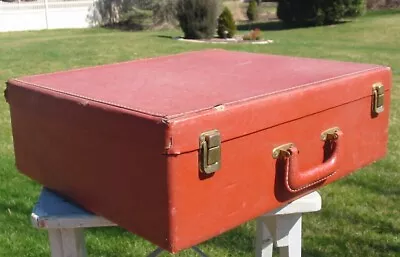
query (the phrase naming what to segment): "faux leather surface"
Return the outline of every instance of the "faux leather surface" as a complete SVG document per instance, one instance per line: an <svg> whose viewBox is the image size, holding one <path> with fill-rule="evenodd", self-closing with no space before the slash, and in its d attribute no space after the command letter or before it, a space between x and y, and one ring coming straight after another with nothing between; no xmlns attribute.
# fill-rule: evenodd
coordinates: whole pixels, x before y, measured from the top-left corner
<svg viewBox="0 0 400 257"><path fill-rule="evenodd" d="M334 174L340 165L340 159L338 158L343 158L345 156L341 156L341 141L343 136L343 132L339 131L338 133L338 138L332 142L327 142L324 144L329 146L323 148L328 148L330 157L322 163L310 169L304 171L300 170L299 163L299 151L296 146L289 149L291 155L285 158L286 163L285 168L285 183L286 189L290 192L295 193L308 188L312 186L322 182Z"/></svg>
<svg viewBox="0 0 400 257"><path fill-rule="evenodd" d="M385 155L388 137L388 122L389 112L382 113L379 117L372 119L370 111L371 99L366 98L361 100L272 127L249 135L224 142L221 149L221 169L212 176L206 177L202 176L196 167L198 160L198 152L190 152L169 158L170 178L169 198L171 199L171 208L174 214L171 218L171 239L171 243L173 251L189 247L209 239L261 215L317 189L325 186L367 165L380 159ZM319 139L322 131L339 125L343 133L338 167L331 171L333 175L322 181L298 192L291 192L287 190L285 183L286 162L273 159L271 150L280 145L291 142L295 144L300 152L298 156L298 168L300 172L309 170L319 166L324 162L324 143ZM388 94L385 98L385 107L389 108L390 97ZM336 196L344 199L348 196L339 194Z"/></svg>
<svg viewBox="0 0 400 257"><path fill-rule="evenodd" d="M257 54L219 50L208 50L121 63L41 75L24 77L17 80L39 86L65 94L74 95L84 99L101 102L159 117L172 117L211 108L215 106L232 104L299 87L312 86L313 84L379 68L381 66L373 65L301 58ZM358 98L363 93L359 91Z"/></svg>
<svg viewBox="0 0 400 257"><path fill-rule="evenodd" d="M105 217L156 244L168 249L169 219L168 179L167 160L164 154L166 124L142 118L122 110L94 104L88 105L64 95L50 95L42 91L32 91L28 88L9 86L8 98L10 106L16 163L18 170L51 189L74 201L88 210Z"/></svg>
<svg viewBox="0 0 400 257"><path fill-rule="evenodd" d="M176 252L207 240L314 190L341 178L362 167L383 157L386 152L390 103L391 73L389 68L370 65L220 51L204 51L180 55L23 78L8 81L7 97L10 107L17 167L20 171L44 185L70 198L90 211L97 213L171 252ZM201 133L218 128L222 136L221 157L221 169L214 174L206 176L199 171L198 158L199 137ZM320 139L321 131L338 126L344 134L340 138L340 151L336 151L337 161L330 163ZM271 158L274 147L290 142L294 143L299 151L293 163L294 178L286 176L288 169L287 162ZM385 111L377 116L372 113L372 85L380 81L385 87ZM290 180L292 190L287 189L285 180ZM329 174L318 183L313 182ZM303 185L312 183L309 187L302 189Z"/></svg>
<svg viewBox="0 0 400 257"><path fill-rule="evenodd" d="M364 99L372 100L372 86L374 83L381 82L385 85L386 94L390 94L391 86L391 70L385 67L384 67L359 74L324 82L318 83L313 86L294 89L280 94L276 94L261 98L226 106L198 113L167 120L169 127L169 136L172 142L168 149L168 153L173 154L179 154L192 151L198 149L198 136L205 131L217 129L221 132L222 141L229 141L286 123L292 121L306 117L317 113ZM345 114L349 120L354 116L353 111ZM386 113L377 117L383 122ZM373 107L370 103L368 111ZM389 107L386 107L386 102L385 107L389 112Z"/></svg>

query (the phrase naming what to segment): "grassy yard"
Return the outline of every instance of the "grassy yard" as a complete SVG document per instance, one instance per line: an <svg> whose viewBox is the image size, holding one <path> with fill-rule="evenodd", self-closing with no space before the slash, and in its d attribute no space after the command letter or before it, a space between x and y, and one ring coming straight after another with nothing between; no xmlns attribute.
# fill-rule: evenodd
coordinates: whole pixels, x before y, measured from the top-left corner
<svg viewBox="0 0 400 257"><path fill-rule="evenodd" d="M304 256L321 257L357 257L400 256L400 68L400 11L393 11L370 14L357 20L343 24L329 27L283 30L276 23L263 25L265 38L275 40L273 45L214 45L185 43L172 40L165 36L180 36L180 31L142 32L135 33L101 29L44 31L34 32L0 33L0 80L5 82L8 78L28 74L43 73L85 66L177 53L185 51L221 47L234 50L332 59L389 65L393 68L394 80L391 113L389 155L384 159L340 181L330 185L320 191L323 197L323 210L318 213L306 215L304 219L304 237L303 248ZM0 101L0 256L24 256L28 257L50 256L46 233L37 231L31 227L29 218L32 207L40 191L40 186L21 175L15 170L8 106L4 101ZM118 228L89 229L87 236L89 256L106 257L143 256L154 248L151 244ZM253 256L254 222L248 222L230 232L202 244L201 248L211 256ZM177 256L196 256L190 251L184 251ZM2 83L0 90L5 89Z"/></svg>

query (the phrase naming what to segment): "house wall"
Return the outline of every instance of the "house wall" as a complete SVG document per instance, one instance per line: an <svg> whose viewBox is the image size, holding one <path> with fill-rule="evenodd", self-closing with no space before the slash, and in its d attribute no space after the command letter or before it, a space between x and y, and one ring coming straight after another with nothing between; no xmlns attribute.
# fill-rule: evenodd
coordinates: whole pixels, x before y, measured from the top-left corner
<svg viewBox="0 0 400 257"><path fill-rule="evenodd" d="M32 2L16 2L10 3L4 2L0 2L0 32L11 31L42 30L43 29L70 28L85 28L94 25L90 18L93 7L93 0L77 1L52 1L47 3L47 9L44 0Z"/></svg>

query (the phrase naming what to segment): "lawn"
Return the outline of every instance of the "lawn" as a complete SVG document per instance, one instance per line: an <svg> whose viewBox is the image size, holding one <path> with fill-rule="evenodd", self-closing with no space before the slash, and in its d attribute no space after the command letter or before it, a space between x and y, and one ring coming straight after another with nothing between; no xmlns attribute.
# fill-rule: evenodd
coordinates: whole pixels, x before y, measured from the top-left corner
<svg viewBox="0 0 400 257"><path fill-rule="evenodd" d="M400 11L373 13L354 21L334 26L313 28L282 30L278 23L261 24L266 38L274 40L275 44L265 45L216 45L185 43L172 40L168 36L179 36L180 32L176 30L157 32L123 32L115 30L98 29L5 33L0 33L0 80L5 82L7 78L30 74L41 73L107 63L216 47L242 51L322 58L389 65L393 68L394 87L392 96L389 153L386 158L338 182L332 184L319 191L323 198L323 208L321 212L304 216L303 229L304 233L303 250L304 256L357 257L400 256L400 92ZM40 185L19 174L15 168L8 105L0 99L0 256L28 256L32 257L49 256L46 232L39 232L31 227L29 218L31 210L40 191ZM155 246L119 228L90 229L87 233L87 244L89 256L104 257L143 256ZM254 220L205 243L199 246L211 256L253 256ZM176 256L196 256L190 251L184 251ZM2 83L0 90L5 89Z"/></svg>

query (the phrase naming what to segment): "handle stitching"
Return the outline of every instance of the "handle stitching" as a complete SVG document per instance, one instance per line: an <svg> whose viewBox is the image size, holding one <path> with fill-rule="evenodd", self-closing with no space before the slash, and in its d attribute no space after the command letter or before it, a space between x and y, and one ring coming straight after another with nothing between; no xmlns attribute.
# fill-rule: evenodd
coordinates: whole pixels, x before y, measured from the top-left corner
<svg viewBox="0 0 400 257"><path fill-rule="evenodd" d="M329 175L311 183L304 186L298 189L294 189L290 186L289 181L289 167L286 167L285 177L285 181L286 187L290 192L295 193L300 191L317 184L333 176L338 171L334 171ZM287 161L287 165L290 165L290 158L288 158Z"/></svg>
<svg viewBox="0 0 400 257"><path fill-rule="evenodd" d="M298 189L293 189L290 185L288 180L290 179L288 177L289 169L286 169L286 176L285 181L287 189L291 192L294 193L298 192L312 186L321 182L327 179L332 176L337 172L335 171L329 175L314 182L306 185Z"/></svg>

